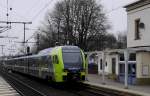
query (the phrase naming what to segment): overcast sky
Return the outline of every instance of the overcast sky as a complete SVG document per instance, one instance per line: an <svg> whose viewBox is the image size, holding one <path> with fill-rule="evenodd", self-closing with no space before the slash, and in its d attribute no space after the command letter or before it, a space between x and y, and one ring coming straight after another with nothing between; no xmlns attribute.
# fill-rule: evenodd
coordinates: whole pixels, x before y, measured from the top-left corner
<svg viewBox="0 0 150 96"><path fill-rule="evenodd" d="M8 0L8 9L12 7L12 11L8 10L9 14L9 18L7 18L11 21L23 21L27 22L30 21L34 24L28 25L27 24L27 28L36 29L36 28L44 18L44 16L47 10L51 10L54 6L54 4L59 0ZM129 4L129 3L137 1L138 0L96 0L104 6L104 13L105 11L108 18L108 22L112 25L111 31L110 29L109 32L116 33L120 32L127 31L127 17L126 12L124 8L122 8L123 6ZM6 36L8 35L9 36L19 37L20 38L15 40L5 39L0 39L0 45L4 44L8 46L6 47L11 47L12 49L16 49L16 46L17 48L19 44L16 44L12 42L15 41L22 41L23 39L23 25L21 24L12 24L12 29L4 33L0 34L1 37L1 35ZM7 10L7 0L0 0L0 21L5 21L7 20L6 16ZM32 30L27 30L26 33L26 38L28 38L32 35L34 31ZM0 24L0 26L5 26L1 24ZM6 51L9 48L5 48ZM0 50L0 56L1 54L1 48Z"/></svg>

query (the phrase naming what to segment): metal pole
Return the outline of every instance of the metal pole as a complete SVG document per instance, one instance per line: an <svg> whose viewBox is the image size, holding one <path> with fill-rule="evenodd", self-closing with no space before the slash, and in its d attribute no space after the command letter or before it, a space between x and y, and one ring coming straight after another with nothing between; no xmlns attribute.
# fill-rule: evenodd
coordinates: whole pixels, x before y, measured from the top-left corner
<svg viewBox="0 0 150 96"><path fill-rule="evenodd" d="M23 41L25 44L25 29L26 31L25 27L25 23L23 23L24 25L24 41Z"/></svg>
<svg viewBox="0 0 150 96"><path fill-rule="evenodd" d="M128 63L129 53L127 48L124 52L125 64L125 80L124 85L125 83L125 89L128 89Z"/></svg>
<svg viewBox="0 0 150 96"><path fill-rule="evenodd" d="M98 75L100 75L100 67L101 61L100 54L98 54Z"/></svg>
<svg viewBox="0 0 150 96"><path fill-rule="evenodd" d="M4 55L3 51L4 47L4 44L2 47L2 55Z"/></svg>
<svg viewBox="0 0 150 96"><path fill-rule="evenodd" d="M27 51L26 53L25 41L26 43L25 38L25 29L26 31L25 26L26 23L23 23L24 27L24 40L23 40L24 52L26 55Z"/></svg>
<svg viewBox="0 0 150 96"><path fill-rule="evenodd" d="M2 49L2 63L3 65L4 56L3 58L4 54L4 46L6 45L0 45Z"/></svg>
<svg viewBox="0 0 150 96"><path fill-rule="evenodd" d="M103 58L102 69L102 84L105 85L105 66L106 54L104 50L103 54Z"/></svg>
<svg viewBox="0 0 150 96"><path fill-rule="evenodd" d="M4 46L6 45L0 45L2 49L2 57L4 54Z"/></svg>
<svg viewBox="0 0 150 96"><path fill-rule="evenodd" d="M37 51L39 51L39 44L40 36L41 35L37 34Z"/></svg>

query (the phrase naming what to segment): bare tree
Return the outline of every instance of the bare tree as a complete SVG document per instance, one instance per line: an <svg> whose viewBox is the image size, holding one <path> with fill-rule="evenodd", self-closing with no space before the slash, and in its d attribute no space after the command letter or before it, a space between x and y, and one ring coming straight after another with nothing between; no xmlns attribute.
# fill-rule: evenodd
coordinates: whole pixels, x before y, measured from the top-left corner
<svg viewBox="0 0 150 96"><path fill-rule="evenodd" d="M89 46L91 41L89 40L93 40L95 37L99 40L107 33L107 29L111 28L107 22L107 18L106 17L104 12L103 14L103 9L102 5L98 5L96 2L96 0L62 0L57 3L53 12L48 12L45 19L43 26L44 26L43 31L40 32L40 33L43 37L44 38L40 38L45 42L40 42L46 45L45 40L52 44L49 47L53 46L54 41L55 42L59 42L64 45L65 44L67 44L67 42L71 45L77 45L86 51L88 50L90 46ZM95 46L100 46L100 44L96 44ZM95 43L95 40L92 42Z"/></svg>
<svg viewBox="0 0 150 96"><path fill-rule="evenodd" d="M105 48L112 49L116 49L117 47L117 39L113 33L108 33L105 37Z"/></svg>

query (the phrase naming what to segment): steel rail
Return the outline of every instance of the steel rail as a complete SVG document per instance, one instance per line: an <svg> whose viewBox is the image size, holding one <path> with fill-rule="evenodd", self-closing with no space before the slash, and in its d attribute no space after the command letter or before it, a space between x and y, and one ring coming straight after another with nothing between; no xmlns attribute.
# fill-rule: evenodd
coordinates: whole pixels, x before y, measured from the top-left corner
<svg viewBox="0 0 150 96"><path fill-rule="evenodd" d="M17 79L5 72L6 73L2 72L1 72L5 80L19 93L20 93L21 96L48 96L35 89L28 85Z"/></svg>
<svg viewBox="0 0 150 96"><path fill-rule="evenodd" d="M139 95L126 92L123 92L115 90L105 88L101 88L96 86L86 85L88 84L83 84L83 86L84 86L88 89L84 90L90 93L95 94L97 96L97 95L102 96L141 96Z"/></svg>
<svg viewBox="0 0 150 96"><path fill-rule="evenodd" d="M65 84L62 90L62 87L61 90L71 93L72 93L78 96L140 96L138 95L132 94L124 92L116 91L110 89L104 88L99 87L86 84L82 83L76 84L77 83L73 83L73 85L70 84L66 86ZM3 77L5 77L10 85L12 85L13 88L14 86L14 90L15 88L17 92L20 93L21 96L48 96L44 94L43 95L42 91L39 90L39 91L35 89L36 87L33 88L32 84L30 83L32 82L27 83L26 81L26 83L22 81L23 79L20 81L17 76L13 76L13 75L4 71L3 73ZM20 87L18 88L16 85L16 83L23 87L25 91L25 92L30 93L32 94L30 95L31 94L25 95L23 91L19 89L19 88L23 89ZM55 89L55 87L51 86L51 87ZM29 91L25 90L27 89L31 90ZM30 79L29 80L30 82Z"/></svg>

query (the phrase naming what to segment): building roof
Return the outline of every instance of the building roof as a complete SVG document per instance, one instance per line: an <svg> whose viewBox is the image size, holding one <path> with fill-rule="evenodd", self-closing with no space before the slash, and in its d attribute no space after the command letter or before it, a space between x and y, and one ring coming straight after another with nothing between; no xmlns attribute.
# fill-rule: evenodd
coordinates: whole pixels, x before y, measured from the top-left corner
<svg viewBox="0 0 150 96"><path fill-rule="evenodd" d="M130 11L144 6L150 4L150 0L140 0L136 1L132 3L125 6L123 7L127 9L127 11Z"/></svg>
<svg viewBox="0 0 150 96"><path fill-rule="evenodd" d="M141 2L143 2L143 0L137 0L139 1L135 1L124 6L126 8L132 6ZM146 0L144 0L144 1L145 1Z"/></svg>

